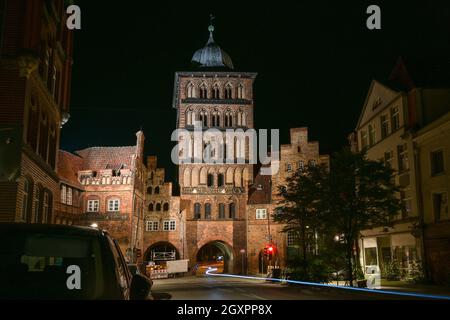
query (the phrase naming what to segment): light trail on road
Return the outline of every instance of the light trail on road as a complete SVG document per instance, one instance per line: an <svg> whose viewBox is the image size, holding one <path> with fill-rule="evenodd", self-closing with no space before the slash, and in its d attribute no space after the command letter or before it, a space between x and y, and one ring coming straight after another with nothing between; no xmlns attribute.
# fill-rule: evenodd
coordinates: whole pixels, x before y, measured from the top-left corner
<svg viewBox="0 0 450 320"><path fill-rule="evenodd" d="M346 286L340 286L336 285L319 283L299 281L295 280L280 279L276 278L268 278L252 276L246 276L229 274L225 274L211 273L217 271L217 268L209 268L205 273L207 276L222 277L255 280L260 280L291 283L294 284L306 285L319 287L334 288L344 290L349 290L363 292L373 293L402 296L420 298L435 299L446 300L450 300L450 296L438 295L426 294L407 292L398 292L394 291L373 289L352 287Z"/></svg>

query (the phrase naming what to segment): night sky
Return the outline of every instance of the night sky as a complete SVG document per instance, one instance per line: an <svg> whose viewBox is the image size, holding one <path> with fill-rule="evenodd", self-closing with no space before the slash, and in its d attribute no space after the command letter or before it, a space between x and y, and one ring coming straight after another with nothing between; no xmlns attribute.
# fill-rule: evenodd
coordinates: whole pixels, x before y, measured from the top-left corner
<svg viewBox="0 0 450 320"><path fill-rule="evenodd" d="M82 30L75 31L75 44L72 87L71 118L62 131L61 149L73 151L92 146L115 146L135 144L135 132L143 127L146 137L146 155L156 154L172 180L175 171L170 159L170 136L175 127L176 113L172 106L174 72L188 69L193 52L205 45L208 37L209 14L215 14L215 40L232 58L236 71L258 72L255 87L255 122L257 128L277 128L281 130L282 143L288 143L289 127L309 126L310 140L319 140L322 154L332 152L346 144L346 137L355 126L371 81L375 79L385 82L400 55L422 59L450 59L450 5L431 1L418 5L408 1L371 2L355 1L298 1L284 4L280 1L256 4L248 2L214 1L203 3L196 1L183 1L183 5L167 1L141 1L111 2L86 0L76 2L82 10ZM366 9L369 4L379 4L382 12L382 29L373 31L366 29Z"/></svg>

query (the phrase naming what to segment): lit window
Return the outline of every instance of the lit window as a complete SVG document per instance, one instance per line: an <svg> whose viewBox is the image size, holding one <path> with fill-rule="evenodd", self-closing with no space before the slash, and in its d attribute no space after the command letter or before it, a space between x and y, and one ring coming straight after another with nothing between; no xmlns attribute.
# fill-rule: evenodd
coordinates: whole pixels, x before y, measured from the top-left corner
<svg viewBox="0 0 450 320"><path fill-rule="evenodd" d="M120 200L118 199L112 199L108 200L108 211L111 212L118 212L120 207Z"/></svg>
<svg viewBox="0 0 450 320"><path fill-rule="evenodd" d="M67 195L66 191L66 187L67 186L63 185L62 184L60 193L61 198L61 202L62 204L66 204L67 201L66 196Z"/></svg>
<svg viewBox="0 0 450 320"><path fill-rule="evenodd" d="M256 219L260 220L267 219L267 209L256 209Z"/></svg>
<svg viewBox="0 0 450 320"><path fill-rule="evenodd" d="M88 200L87 205L87 211L90 212L98 212L99 210L99 200Z"/></svg>
<svg viewBox="0 0 450 320"><path fill-rule="evenodd" d="M66 204L68 205L72 205L73 203L73 197L72 188L68 187L67 187Z"/></svg>
<svg viewBox="0 0 450 320"><path fill-rule="evenodd" d="M157 221L147 221L146 224L146 231L158 231L159 227L159 222Z"/></svg>

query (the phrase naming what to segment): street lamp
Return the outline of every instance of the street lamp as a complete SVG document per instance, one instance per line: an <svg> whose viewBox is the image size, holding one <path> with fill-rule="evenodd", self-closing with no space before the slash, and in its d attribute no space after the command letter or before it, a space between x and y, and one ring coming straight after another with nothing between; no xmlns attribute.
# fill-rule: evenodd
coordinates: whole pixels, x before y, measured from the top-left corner
<svg viewBox="0 0 450 320"><path fill-rule="evenodd" d="M242 274L244 274L245 273L244 268L244 256L246 252L246 250L245 249L241 249L240 251L242 260Z"/></svg>

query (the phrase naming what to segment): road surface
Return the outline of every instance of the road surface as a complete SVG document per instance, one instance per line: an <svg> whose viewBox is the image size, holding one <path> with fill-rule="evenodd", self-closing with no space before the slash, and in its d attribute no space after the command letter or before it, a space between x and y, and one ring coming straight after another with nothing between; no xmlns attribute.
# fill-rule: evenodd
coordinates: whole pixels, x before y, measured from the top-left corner
<svg viewBox="0 0 450 320"><path fill-rule="evenodd" d="M229 278L206 276L199 277L189 277L169 279L162 279L154 280L153 290L154 296L170 294L172 300L315 300L319 299L324 300L331 300L382 299L409 299L406 297L366 292L358 292L342 289L294 285L289 285L267 282L263 280L253 280Z"/></svg>

